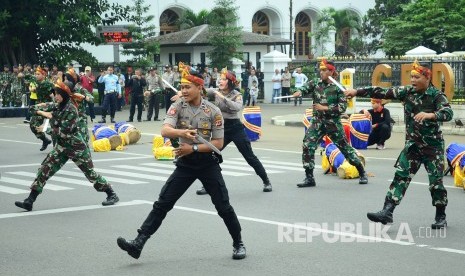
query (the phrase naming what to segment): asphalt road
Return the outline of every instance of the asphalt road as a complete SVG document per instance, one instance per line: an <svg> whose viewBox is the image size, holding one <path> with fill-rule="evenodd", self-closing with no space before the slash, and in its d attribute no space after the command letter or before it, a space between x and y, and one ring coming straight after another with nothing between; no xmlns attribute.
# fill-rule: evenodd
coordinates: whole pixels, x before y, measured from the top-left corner
<svg viewBox="0 0 465 276"><path fill-rule="evenodd" d="M303 111L304 107L277 105L262 105L263 134L260 140L252 143L254 151L266 168L273 185L273 193L263 193L261 182L232 144L224 152L223 172L229 190L231 203L240 217L242 232L248 255L246 259L237 261L231 259L232 241L221 219L217 216L208 196L197 196L194 191L201 186L196 181L168 215L160 229L147 243L139 260L135 260L117 247L115 239L119 236L133 239L137 234L136 230L145 218L165 181L174 168L170 161L156 161L151 152L151 142L154 135L159 133L161 122L134 123L144 133L140 142L119 152L92 153L96 169L109 179L121 200L114 207L102 207L100 203L106 195L96 192L73 163L66 164L60 172L49 181L43 194L39 196L32 212L24 212L14 205L14 201L27 197L28 189L46 152L39 152L40 144L20 118L0 119L0 262L0 275L266 275L463 275L463 262L465 255L465 194L462 188L453 187L453 178L449 175L444 178L450 202L447 211L449 226L446 231L436 231L429 228L434 216L424 168L415 176L403 202L394 212L394 224L383 228L368 221L366 212L379 210L382 206L387 187L394 174L393 165L403 144L403 134L395 132L382 151L371 149L361 151L367 161L367 170L371 175L368 185L359 185L357 179L343 180L334 175L323 175L321 169L316 170L317 187L298 189L295 185L305 177L301 164L301 144L304 128L270 125L271 117ZM465 143L465 136L446 136L446 144L453 142ZM117 119L127 119L127 111L117 113ZM318 154L316 164L322 164Z"/></svg>

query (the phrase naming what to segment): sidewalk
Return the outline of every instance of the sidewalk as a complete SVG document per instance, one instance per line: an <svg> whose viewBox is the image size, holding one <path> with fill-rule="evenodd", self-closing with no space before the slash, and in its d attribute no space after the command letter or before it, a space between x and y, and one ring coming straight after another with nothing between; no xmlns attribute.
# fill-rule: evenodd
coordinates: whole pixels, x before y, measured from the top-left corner
<svg viewBox="0 0 465 276"><path fill-rule="evenodd" d="M289 114L285 115L275 116L271 118L271 123L274 125L283 126L304 127L302 120L303 118L303 114ZM459 128L454 126L451 122L447 122L442 126L442 130L444 135L456 135L465 136L465 127ZM405 126L404 122L399 122L394 125L392 131L398 133L405 133Z"/></svg>

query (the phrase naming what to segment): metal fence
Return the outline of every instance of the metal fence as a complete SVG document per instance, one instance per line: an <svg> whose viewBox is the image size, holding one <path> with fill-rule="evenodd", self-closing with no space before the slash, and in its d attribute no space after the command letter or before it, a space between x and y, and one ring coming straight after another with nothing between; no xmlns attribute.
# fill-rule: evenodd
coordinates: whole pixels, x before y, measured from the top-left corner
<svg viewBox="0 0 465 276"><path fill-rule="evenodd" d="M399 86L401 83L401 65L402 65L413 61L401 60L367 60L363 61L351 60L347 60L343 61L334 61L338 70L341 71L347 68L355 68L354 83L354 87L362 87L371 85L372 72L378 64L386 64L392 67L392 74L391 78L383 77L382 81L386 81L391 82L393 86ZM431 69L434 63L446 63L450 65L455 76L455 81L454 86L455 91L452 103L461 104L465 105L465 60L453 60L447 61L435 60L423 61L420 62L426 65L428 62ZM289 68L304 67L303 71L309 75L309 77L318 77L318 71L319 61L313 60L311 61L296 61L291 63Z"/></svg>

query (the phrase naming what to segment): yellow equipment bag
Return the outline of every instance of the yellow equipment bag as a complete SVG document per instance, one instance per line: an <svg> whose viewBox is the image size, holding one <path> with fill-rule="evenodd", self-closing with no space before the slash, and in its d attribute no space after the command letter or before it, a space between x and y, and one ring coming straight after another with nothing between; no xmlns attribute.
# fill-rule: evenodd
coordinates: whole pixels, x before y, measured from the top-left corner
<svg viewBox="0 0 465 276"><path fill-rule="evenodd" d="M154 156L157 160L174 160L175 155L174 157L173 147L171 147L161 146L163 147L153 148L153 152Z"/></svg>
<svg viewBox="0 0 465 276"><path fill-rule="evenodd" d="M111 147L110 142L108 138L102 138L104 139L95 140L92 142L93 148L95 152L107 152L111 150Z"/></svg>
<svg viewBox="0 0 465 276"><path fill-rule="evenodd" d="M465 190L465 172L461 169L459 164L458 163L455 167L454 172L454 185L457 187L463 187Z"/></svg>

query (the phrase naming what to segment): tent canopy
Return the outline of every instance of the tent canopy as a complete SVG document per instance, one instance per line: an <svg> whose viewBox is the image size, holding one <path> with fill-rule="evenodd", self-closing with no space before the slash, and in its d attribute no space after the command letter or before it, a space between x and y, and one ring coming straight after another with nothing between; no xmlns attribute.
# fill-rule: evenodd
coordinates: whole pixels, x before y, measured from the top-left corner
<svg viewBox="0 0 465 276"><path fill-rule="evenodd" d="M406 52L405 56L429 56L436 55L436 51L433 50L425 47L423 46L419 46Z"/></svg>

